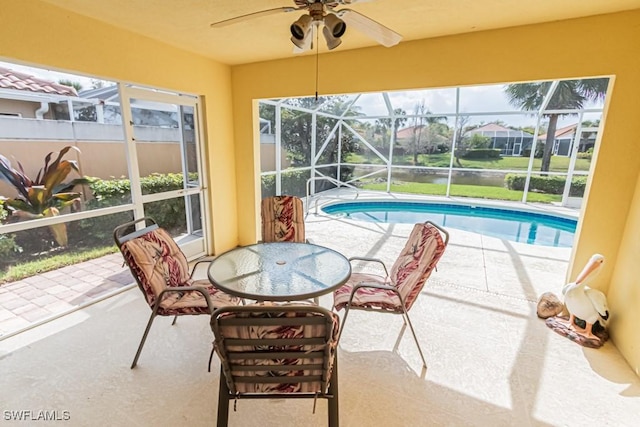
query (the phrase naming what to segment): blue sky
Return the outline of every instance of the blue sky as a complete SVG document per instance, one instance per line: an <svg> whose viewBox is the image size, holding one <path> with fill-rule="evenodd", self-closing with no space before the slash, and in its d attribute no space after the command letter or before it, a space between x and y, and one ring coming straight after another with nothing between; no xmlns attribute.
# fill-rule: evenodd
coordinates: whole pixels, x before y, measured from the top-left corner
<svg viewBox="0 0 640 427"><path fill-rule="evenodd" d="M393 108L402 108L408 114L414 113L415 107L424 99L426 109L433 113L451 114L455 113L456 93L455 88L434 89L388 92ZM510 105L504 92L505 84L460 87L460 112L493 112L518 111ZM91 89L94 78L47 69L31 67L7 62L0 62L0 66L30 74L57 82L62 79L67 79L81 84L84 89ZM381 94L362 94L357 103L361 113L375 116L386 115L388 110ZM536 118L529 115L516 115L490 116L473 117L471 123L487 123L499 119L513 126L535 126ZM577 122L576 116L560 118L559 128ZM586 114L584 120L595 120L599 118L600 114ZM602 102L597 105L591 104L587 108L602 108ZM105 82L110 85L114 82Z"/></svg>

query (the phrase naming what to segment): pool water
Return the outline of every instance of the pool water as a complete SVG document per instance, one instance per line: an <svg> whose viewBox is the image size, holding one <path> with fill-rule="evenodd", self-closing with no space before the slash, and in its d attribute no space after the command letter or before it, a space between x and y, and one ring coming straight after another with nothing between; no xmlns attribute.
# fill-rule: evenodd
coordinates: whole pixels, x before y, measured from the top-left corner
<svg viewBox="0 0 640 427"><path fill-rule="evenodd" d="M420 202L394 202L344 202L332 204L321 208L325 213L337 215L352 219L380 223L417 223L429 220L443 226L478 233L511 241L537 245L560 247L572 247L577 220L573 219L532 212L479 206Z"/></svg>

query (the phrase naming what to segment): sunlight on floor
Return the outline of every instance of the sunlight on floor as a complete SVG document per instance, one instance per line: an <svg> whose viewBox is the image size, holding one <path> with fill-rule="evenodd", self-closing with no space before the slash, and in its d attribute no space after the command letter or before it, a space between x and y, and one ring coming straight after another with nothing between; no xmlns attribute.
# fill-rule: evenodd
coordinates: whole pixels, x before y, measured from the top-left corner
<svg viewBox="0 0 640 427"><path fill-rule="evenodd" d="M537 247L502 241L451 229L451 243L410 313L429 366L425 378L420 378L420 357L410 334L406 333L396 353L391 350L402 324L401 316L360 312L350 314L340 346L340 417L343 426L387 425L392 426L444 425L635 426L640 408L640 379L634 374L610 341L598 350L584 348L552 332L535 314L537 296L543 291L561 292L569 254L569 249ZM219 367L216 358L210 374L206 369L213 336L206 316L186 316L172 327L170 318L158 318L153 326L136 369L128 369L150 312L136 287L65 318L0 342L0 388L3 392L3 409L14 410L23 408L69 410L71 418L68 425L194 425L213 425L216 414ZM311 214L307 218L307 236L311 242L337 249L347 256L362 255L393 261L412 226L360 223ZM311 401L241 400L230 416L231 426L326 426L326 403L320 400L314 416ZM322 297L320 303L330 307L331 296Z"/></svg>

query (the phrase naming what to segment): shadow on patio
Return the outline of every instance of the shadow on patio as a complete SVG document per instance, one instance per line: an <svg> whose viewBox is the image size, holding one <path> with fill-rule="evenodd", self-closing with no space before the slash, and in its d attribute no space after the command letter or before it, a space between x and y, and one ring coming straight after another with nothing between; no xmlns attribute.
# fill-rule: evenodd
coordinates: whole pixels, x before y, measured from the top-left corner
<svg viewBox="0 0 640 427"><path fill-rule="evenodd" d="M420 359L414 342L406 334L397 353L391 351L402 322L401 317L353 311L340 344L341 420L343 426L385 425L394 426L440 425L514 425L635 426L640 408L640 382L610 341L598 350L584 348L552 332L535 314L536 297L545 290L560 294L570 250L513 243L452 229L450 245L411 313L429 367L425 378L420 378ZM172 327L170 318L159 318L154 324L136 369L128 369L150 311L137 289L130 289L66 316L0 342L0 389L11 392L3 397L3 410L33 409L69 411L71 425L212 425L215 421L219 365L215 358L211 373L207 373L207 362L213 337L206 316L183 317ZM310 214L307 219L307 236L311 242L337 249L347 256L366 255L392 261L404 243L412 225L363 223ZM230 426L294 425L317 426L326 424L326 403L322 400L314 416L311 402L282 400L238 401L237 412L230 412ZM320 299L323 306L331 305L330 295ZM120 267L119 257L111 260Z"/></svg>

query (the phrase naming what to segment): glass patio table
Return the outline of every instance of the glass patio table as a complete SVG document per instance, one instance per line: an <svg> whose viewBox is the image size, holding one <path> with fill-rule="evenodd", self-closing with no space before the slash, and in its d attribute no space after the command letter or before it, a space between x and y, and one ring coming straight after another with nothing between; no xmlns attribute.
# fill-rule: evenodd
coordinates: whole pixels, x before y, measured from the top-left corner
<svg viewBox="0 0 640 427"><path fill-rule="evenodd" d="M217 287L230 294L244 298L256 300L287 301L310 299L332 292L346 282L351 274L351 267L347 257L329 248L307 243L278 242L280 243L262 243L236 248L220 255L211 262L208 271L209 280Z"/></svg>

